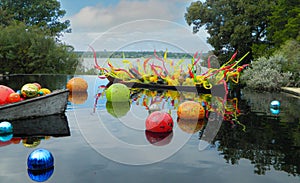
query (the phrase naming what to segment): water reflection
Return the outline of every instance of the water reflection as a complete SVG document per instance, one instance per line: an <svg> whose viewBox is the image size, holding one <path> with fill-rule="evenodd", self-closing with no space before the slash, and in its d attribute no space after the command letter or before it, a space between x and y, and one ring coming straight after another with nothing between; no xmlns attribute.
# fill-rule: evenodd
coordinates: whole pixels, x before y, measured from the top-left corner
<svg viewBox="0 0 300 183"><path fill-rule="evenodd" d="M122 117L126 115L130 109L130 104L129 100L128 102L113 102L107 101L106 104L106 109L108 113L117 118L118 118Z"/></svg>
<svg viewBox="0 0 300 183"><path fill-rule="evenodd" d="M146 130L145 131L145 135L149 143L150 143L156 146L162 146L166 145L170 143L173 137L173 132L167 133L161 133L153 132Z"/></svg>
<svg viewBox="0 0 300 183"><path fill-rule="evenodd" d="M218 149L228 163L234 164L238 164L240 159L249 159L254 167L254 173L260 175L264 174L273 168L279 171L284 171L295 176L300 174L300 133L299 113L294 109L300 109L299 101L287 96L282 93L257 93L246 91L244 91L242 97L241 103L243 114L238 117L239 121L246 125L246 130L241 130L242 126L233 129L228 123L225 123L220 130L216 138L219 144ZM275 98L281 100L281 114L277 113L275 114L270 111L270 102Z"/></svg>
<svg viewBox="0 0 300 183"><path fill-rule="evenodd" d="M284 171L293 175L300 175L300 135L299 136L300 127L299 123L282 123L275 119L270 119L266 120L264 117L251 114L240 116L240 120L247 124L247 130L243 131L238 129L233 130L230 126L226 124L222 126L216 138L219 143L218 151L221 151L221 153L228 163L237 164L242 158L249 159L255 168L254 172L257 174L264 174L273 167L276 170Z"/></svg>
<svg viewBox="0 0 300 183"><path fill-rule="evenodd" d="M30 119L26 119L10 121L13 127L13 132L8 140L0 140L0 146L6 146L12 144L20 144L22 141L22 145L27 148L33 148L38 147L43 140L48 140L52 137L63 137L70 136L70 130L68 125L67 116L58 114L60 115L53 115L42 117Z"/></svg>
<svg viewBox="0 0 300 183"><path fill-rule="evenodd" d="M51 167L51 168L41 171L37 171L28 169L27 171L28 173L28 177L29 175L30 179L36 182L44 182L48 180L53 174L54 170L54 167Z"/></svg>
<svg viewBox="0 0 300 183"><path fill-rule="evenodd" d="M81 92L70 92L68 97L68 101L73 104L84 104L88 98L88 93L87 91L83 91Z"/></svg>
<svg viewBox="0 0 300 183"><path fill-rule="evenodd" d="M193 134L199 132L199 131L204 129L205 125L205 121L202 119L200 120L186 119L177 118L177 123L180 129L185 132L191 134Z"/></svg>
<svg viewBox="0 0 300 183"><path fill-rule="evenodd" d="M213 99L210 94L200 95L192 93L169 91L133 90L131 96L131 105L137 105L143 107L144 110L149 111L153 105L162 110L168 111L177 110L180 103L184 101L191 100L199 102L206 108L206 119L198 121L191 121L180 119L177 120L177 125L183 132L191 134L198 134L199 140L207 142L211 144L218 144L217 149L227 162L233 164L238 164L240 159L249 159L254 167L254 173L261 175L272 169L283 171L295 176L300 174L300 134L299 113L294 110L300 108L299 100L288 99L282 94L277 95L273 94L248 93L247 91L229 98L225 102L221 102L221 98ZM282 105L280 109L281 113L276 113L270 109L270 102L275 98L281 101ZM155 144L165 138L160 135L146 134L148 142ZM220 128L213 141L209 140L209 136L216 132L215 128ZM220 117L223 122L221 126L217 121ZM219 109L225 107L224 113ZM207 127L207 123L210 123L210 127ZM289 109L292 105L292 110ZM163 141L168 143L168 140Z"/></svg>
<svg viewBox="0 0 300 183"><path fill-rule="evenodd" d="M216 178L212 180L224 180L224 182L235 182L229 177L233 176L237 183L240 178L250 179L259 182L273 182L274 179L298 182L300 174L300 115L299 111L300 105L300 100L282 93L257 93L252 91L242 90L228 95L225 102L210 95L198 95L194 93L179 93L172 91L141 91L133 90L128 112L123 112L121 119L130 118L130 112L135 111L144 120L153 106L167 112L171 112L173 116L177 121L176 111L181 101L192 100L200 102L206 108L206 117L202 122L191 124L184 121L175 122L178 131L173 131L172 135L165 137L160 134L147 133L143 128L139 134L136 130L121 129L125 125L116 122L118 115L108 112L110 108L117 112L114 106L107 108L107 102L104 94L97 98L94 92L95 88L90 88L87 94L87 99L79 104L69 103L68 108L72 105L80 107L72 107L72 112L79 109L78 117L84 120L83 124L85 128L91 128L92 121L88 121L95 115L87 108L91 108L102 115L108 128L112 127L116 136L123 140L137 139L138 142L147 143L152 147L162 148L181 139L176 138L179 133L191 135L191 139L187 142L180 152L165 161L151 165L146 165L146 171L143 171L144 166L126 166L115 164L99 155L91 148L81 141L82 136L78 132L77 124L73 121L72 138L60 138L57 144L55 142L56 156L66 161L55 167L61 170L56 172L52 179L57 182L66 181L65 177L69 178L74 176L74 170L68 170L69 166L77 165L75 173L90 172L96 171L98 175L85 173L78 182L87 181L93 182L92 176L108 181L112 178L107 175L106 171L114 171L122 177L127 175L128 180L137 173L145 173L144 180L149 183L154 174L160 172L160 168L167 169L165 174L177 180L185 176L203 178L204 183L212 177ZM2 154L9 162L2 158L0 163L7 168L3 169L4 173L14 172L7 178L3 176L3 182L9 182L17 174L19 162L25 160L25 155L30 148L22 148L24 138L26 143L37 141L39 137L40 143L37 147L43 145L52 147L53 143L44 143L48 139L52 140L55 134L18 135L14 134L12 138L5 142L0 142L0 146L7 146L0 149ZM16 83L22 78L24 83L37 81L51 89L64 88L65 84L68 79L67 76L54 77L50 76L38 76L29 78L12 77L8 80L1 80L2 85L4 81L19 88L21 84ZM281 104L278 114L271 112L270 102L274 100L278 100ZM122 150L128 150L128 145L123 148L116 148L110 143L98 145L110 148L120 156ZM78 162L70 155L70 151L76 155L91 157ZM91 134L96 139L92 142L99 143L100 137L103 142L107 136L100 134ZM102 169L94 167L104 163L111 165ZM89 77L88 80L92 87L96 77ZM210 138L213 133L218 133L211 142ZM46 83L37 79L45 77ZM216 170L221 171L220 175L216 175ZM226 166L224 162L236 166ZM219 112L224 107L224 114ZM162 174L158 182L164 178ZM265 176L253 176L253 174L263 175ZM65 135L70 136L69 130ZM99 126L99 121L94 122ZM139 158L146 159L143 155ZM177 173L184 170L183 174ZM203 148L204 151L196 151ZM243 175L237 175L240 171ZM288 177L285 173L292 175ZM199 167L203 168L200 172ZM250 169L250 173L246 171Z"/></svg>

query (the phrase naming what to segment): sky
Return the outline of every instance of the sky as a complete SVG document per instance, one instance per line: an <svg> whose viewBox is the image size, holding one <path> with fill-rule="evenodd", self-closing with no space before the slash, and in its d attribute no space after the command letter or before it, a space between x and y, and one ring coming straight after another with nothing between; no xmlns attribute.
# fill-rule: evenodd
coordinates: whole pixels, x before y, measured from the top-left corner
<svg viewBox="0 0 300 183"><path fill-rule="evenodd" d="M192 34L192 28L188 26L184 19L184 14L187 8L190 4L192 0L60 0L61 8L67 12L62 20L67 19L71 21L71 25L72 33L65 34L62 39L67 44L73 45L76 51L88 51L90 46L97 50L118 51L122 50L129 51L144 51L163 50L194 53L197 52L206 52L212 49L206 40L208 35L203 28L196 34Z"/></svg>

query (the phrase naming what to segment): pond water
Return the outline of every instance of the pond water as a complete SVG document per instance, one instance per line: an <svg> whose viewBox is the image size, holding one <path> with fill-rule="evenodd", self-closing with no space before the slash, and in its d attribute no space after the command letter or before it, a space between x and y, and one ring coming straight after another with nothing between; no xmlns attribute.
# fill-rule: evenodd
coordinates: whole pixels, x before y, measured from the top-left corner
<svg viewBox="0 0 300 183"><path fill-rule="evenodd" d="M132 90L131 101L127 103L107 103L102 86L108 82L95 76L79 76L88 81L89 87L87 93L73 94L69 99L66 114L69 134L21 137L16 135L9 141L0 141L0 182L29 182L42 181L59 183L104 182L216 182L230 183L235 182L250 182L263 183L288 182L300 182L300 99L284 93L257 93L245 90L233 91L223 98L210 95L195 95L194 93L176 92L166 91ZM30 82L39 82L42 86L52 90L65 88L66 82L74 76L56 75L29 75L25 76L13 76L0 80L0 84L4 84L16 90L20 89L23 84ZM145 122L151 107L159 108L172 116L174 123L173 132L166 134L156 134L145 131ZM27 159L30 153L39 148L50 150L54 158L54 168L49 172L33 175L27 172ZM177 119L177 110L182 101L193 100L201 102L208 111L204 120L197 122ZM282 103L278 111L269 108L271 100L278 100ZM50 123L49 118L43 120Z"/></svg>

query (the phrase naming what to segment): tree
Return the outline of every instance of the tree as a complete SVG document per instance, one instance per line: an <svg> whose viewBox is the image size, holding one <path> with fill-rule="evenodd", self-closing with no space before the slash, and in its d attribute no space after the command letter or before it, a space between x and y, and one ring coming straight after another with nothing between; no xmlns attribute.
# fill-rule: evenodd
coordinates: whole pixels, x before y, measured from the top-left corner
<svg viewBox="0 0 300 183"><path fill-rule="evenodd" d="M66 11L60 9L60 3L56 0L42 0L44 1L38 0L19 0L15 1L11 0L0 0L0 25L4 26L8 26L14 21L20 21L24 23L28 26L37 26L46 33L51 36L60 36L60 32L70 32L71 30L69 27L71 22L68 20L61 22L61 18L65 15Z"/></svg>
<svg viewBox="0 0 300 183"><path fill-rule="evenodd" d="M23 22L18 22L5 27L0 28L0 73L8 72L12 74L17 74L22 73L26 74L47 73L65 73L69 74L74 73L76 68L78 64L78 60L77 56L73 51L73 47L60 43L55 42L53 38L49 36L45 36L45 34L40 28L36 26L32 26L28 27Z"/></svg>
<svg viewBox="0 0 300 183"><path fill-rule="evenodd" d="M208 0L202 3L201 1L193 2L191 4L187 9L185 15L185 19L189 26L193 26L193 31L194 33L198 32L200 27L204 26L210 35L208 41L214 48L214 54L220 58L222 63L228 60L233 53L237 50L239 51L240 55L244 55L246 52L251 51L251 47L255 44L270 44L266 38L267 29L269 22L268 16L271 14L271 8L274 3L272 0L254 0L250 1L230 0ZM252 58L252 54L247 61Z"/></svg>
<svg viewBox="0 0 300 183"><path fill-rule="evenodd" d="M272 42L275 48L278 48L287 41L291 39L298 39L299 43L300 41L300 11L299 0L277 0L277 1L276 5L272 7L272 13L269 18L270 22L268 29L268 37Z"/></svg>
<svg viewBox="0 0 300 183"><path fill-rule="evenodd" d="M60 2L56 0L20 0L16 1L10 0L0 0L0 63L2 66L0 69L0 73L7 72L17 74L23 73L25 74L48 73L65 73L69 74L74 73L79 61L78 60L78 56L74 53L74 49L72 46L61 43L59 37L64 32L70 32L70 21L66 20L62 22L61 18L65 15L66 11L60 9Z"/></svg>
<svg viewBox="0 0 300 183"><path fill-rule="evenodd" d="M300 85L300 41L299 41L292 39L285 42L285 43L281 45L279 49L278 49L273 53L282 55L286 58L286 62L283 62L281 63L283 72L291 72L292 74L292 76L290 80L291 85L294 86L299 87Z"/></svg>

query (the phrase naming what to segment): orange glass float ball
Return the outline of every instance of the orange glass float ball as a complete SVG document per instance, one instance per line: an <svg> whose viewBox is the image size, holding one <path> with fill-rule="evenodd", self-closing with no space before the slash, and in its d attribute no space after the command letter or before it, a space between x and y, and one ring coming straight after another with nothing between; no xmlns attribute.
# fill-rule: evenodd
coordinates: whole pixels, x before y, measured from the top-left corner
<svg viewBox="0 0 300 183"><path fill-rule="evenodd" d="M186 101L182 103L181 103L178 108L177 112L177 116L180 118L185 119L204 119L205 114L205 110L203 106L199 103L194 101Z"/></svg>
<svg viewBox="0 0 300 183"><path fill-rule="evenodd" d="M8 96L7 101L9 103L19 102L21 99L20 94L18 93L14 93L16 92L12 93Z"/></svg>
<svg viewBox="0 0 300 183"><path fill-rule="evenodd" d="M82 79L84 78L75 77L71 79L67 82L66 87L66 88L70 90L70 92L74 92L74 91L78 92L82 92L87 91L88 87L88 85L86 81L87 80Z"/></svg>

